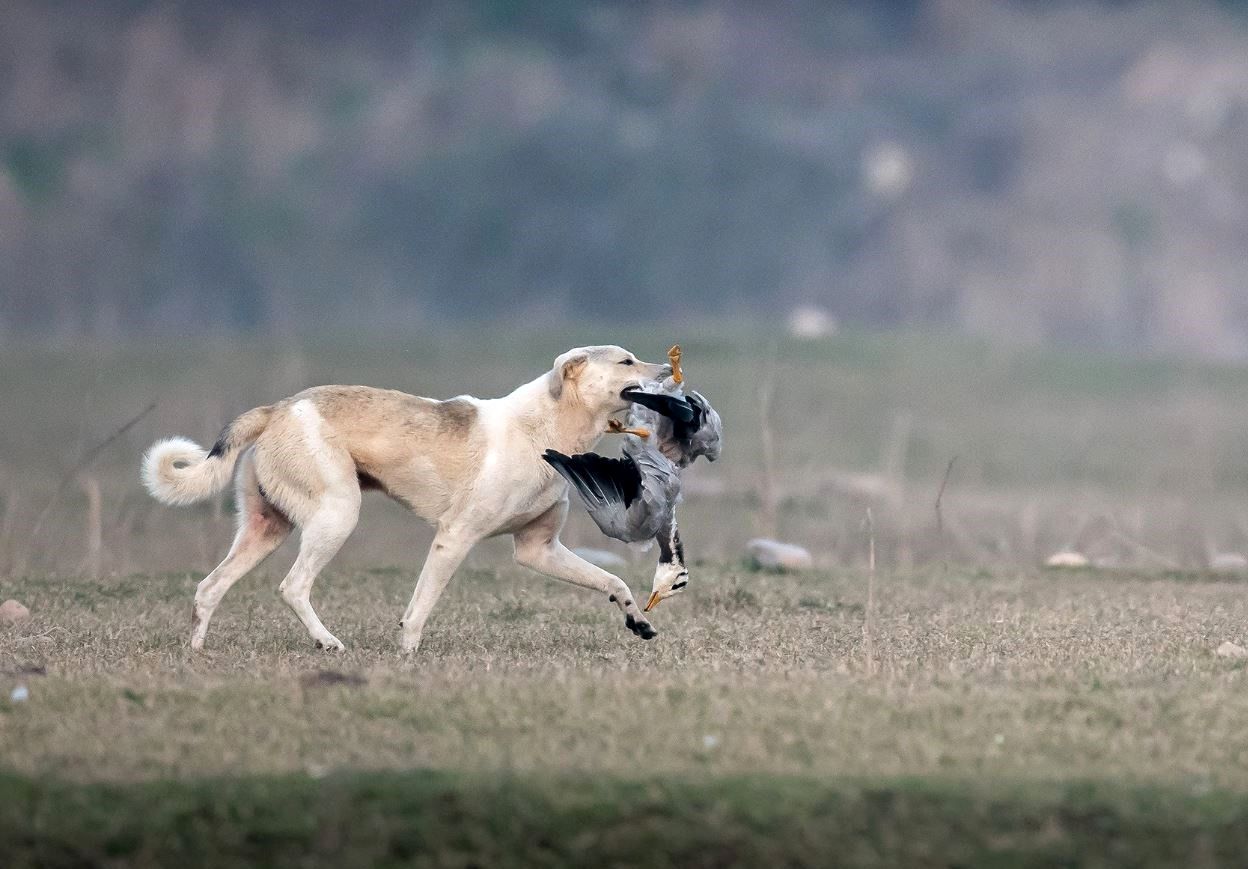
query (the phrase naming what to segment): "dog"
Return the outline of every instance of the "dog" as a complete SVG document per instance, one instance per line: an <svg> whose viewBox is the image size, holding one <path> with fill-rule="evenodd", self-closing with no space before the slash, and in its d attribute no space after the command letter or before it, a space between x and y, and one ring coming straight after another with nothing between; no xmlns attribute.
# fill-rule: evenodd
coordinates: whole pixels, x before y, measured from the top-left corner
<svg viewBox="0 0 1248 869"><path fill-rule="evenodd" d="M319 386L244 413L228 424L209 451L182 437L154 443L142 460L142 480L147 491L162 504L185 505L205 500L235 483L239 527L226 558L198 584L194 600L190 647L202 650L212 614L229 588L274 551L296 527L300 530L299 555L278 589L320 649L341 650L345 645L323 625L310 603L312 584L356 526L363 490L380 490L435 526L436 534L401 623L400 649L415 653L429 615L467 553L483 538L511 534L516 562L541 573L602 593L624 613L626 628L645 640L657 635L622 579L576 556L558 539L568 511L568 485L542 457L547 448L570 454L588 451L605 432L608 419L630 405L620 393L671 374L671 365L644 362L620 346L580 347L559 355L551 370L498 399L461 396L443 401L364 386Z"/></svg>

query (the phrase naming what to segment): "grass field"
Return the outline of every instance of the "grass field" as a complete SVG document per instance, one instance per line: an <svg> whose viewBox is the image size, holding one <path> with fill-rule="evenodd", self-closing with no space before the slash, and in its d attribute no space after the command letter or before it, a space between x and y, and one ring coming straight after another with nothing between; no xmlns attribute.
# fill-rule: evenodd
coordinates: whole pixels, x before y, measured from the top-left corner
<svg viewBox="0 0 1248 869"><path fill-rule="evenodd" d="M490 856L542 840L550 844L551 863L582 848L639 848L619 854L618 864L686 866L697 843L721 843L701 865L724 865L756 854L805 861L825 846L876 858L1099 854L1109 859L1119 850L1163 866L1176 852L1223 860L1248 834L1227 819L1248 820L1248 740L1245 662L1214 655L1223 638L1243 638L1248 597L1240 584L1202 575L1000 574L934 570L880 575L870 655L864 640L865 577L852 570L792 577L703 565L697 593L665 604L656 614L660 637L651 643L635 641L604 602L511 569L477 570L459 577L431 625L420 657L406 662L395 651L395 615L413 580L407 571L363 571L332 574L320 587L318 605L349 649L338 657L311 648L273 591L277 576L246 582L217 615L206 655L194 656L185 647L190 575L135 576L91 582L49 576L8 586L39 615L0 635L5 687L26 683L31 697L20 704L0 701L0 738L14 800L0 820L17 837L38 816L29 855L62 839L100 855L121 846L154 864L180 853L187 837L230 853L291 857L305 829L322 830L288 794L301 794L344 831L336 846L358 855L382 843L351 831L354 823L378 824L419 851L421 833L402 833L404 816L439 829L426 844L452 864L495 865ZM86 821L69 809L84 794L65 783L112 781L117 817L96 806ZM165 782L175 806L197 819L189 833L161 826L192 823L169 810L149 830L144 807L158 801L145 781ZM476 808L425 818L445 799L475 804L478 791L514 824ZM346 791L377 794L365 802L377 818L357 817ZM795 814L774 827L763 822L779 800ZM377 781L361 771L432 770ZM555 801L552 817L532 813L531 801ZM243 833L204 822L203 813L241 825Z"/></svg>
<svg viewBox="0 0 1248 869"><path fill-rule="evenodd" d="M1248 592L1239 576L1205 570L1209 552L1248 547L1246 476L1235 465L1248 436L1248 370L1021 353L927 339L851 337L820 349L743 338L686 343L691 377L705 364L707 392L728 420L729 452L699 474L682 521L695 563L690 591L655 611L656 641L634 640L605 601L512 567L502 540L477 551L441 601L415 659L397 655L398 622L429 537L391 504L371 502L354 542L315 587L317 611L349 648L339 656L316 652L276 593L290 546L225 597L200 656L186 648L192 588L229 542L228 510L152 508L136 489L136 453L159 432L209 439L230 414L317 380L363 381L434 394L497 393L573 339L557 336L520 342L517 365L494 343L479 352L456 342L399 351L349 346L214 355L209 347L137 351L5 350L4 400L15 422L0 431L0 490L5 498L0 596L26 602L33 618L0 629L0 851L4 865L415 863L426 865L730 865L847 863L869 865L1236 865L1248 844L1247 662L1214 654L1224 639L1248 645ZM83 572L85 499L74 482L46 509L59 480L81 454L156 397L160 407L89 466L103 493L101 569ZM755 572L741 561L743 539L766 524L767 489L774 490L779 530L814 549L820 568L798 576ZM765 474L758 442L757 386L774 364L776 465ZM1075 544L1108 566L1074 573L1038 569L1043 554ZM865 507L875 514L881 564L873 579L865 568ZM950 456L959 455L937 526L932 502ZM648 587L649 555L624 572L634 591ZM580 519L568 531L572 543L598 543Z"/></svg>

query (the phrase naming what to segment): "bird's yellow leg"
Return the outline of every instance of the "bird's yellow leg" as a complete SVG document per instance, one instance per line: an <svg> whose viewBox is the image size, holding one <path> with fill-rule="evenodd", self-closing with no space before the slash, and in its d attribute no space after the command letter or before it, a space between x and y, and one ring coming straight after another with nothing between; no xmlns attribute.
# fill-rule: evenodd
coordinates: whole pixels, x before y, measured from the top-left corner
<svg viewBox="0 0 1248 869"><path fill-rule="evenodd" d="M606 433L621 434L630 434L646 440L650 434L649 429L639 428L627 428L620 421L613 419L609 419L607 425Z"/></svg>
<svg viewBox="0 0 1248 869"><path fill-rule="evenodd" d="M667 354L672 367L672 378L675 384L680 384L683 382L683 373L681 369L681 350L680 345L676 344L671 347Z"/></svg>

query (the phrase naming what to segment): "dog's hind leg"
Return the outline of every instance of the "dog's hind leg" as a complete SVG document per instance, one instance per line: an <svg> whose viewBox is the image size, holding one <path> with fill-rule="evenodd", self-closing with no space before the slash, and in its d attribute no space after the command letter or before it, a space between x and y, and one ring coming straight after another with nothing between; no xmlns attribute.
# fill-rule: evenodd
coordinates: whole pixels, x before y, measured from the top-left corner
<svg viewBox="0 0 1248 869"><path fill-rule="evenodd" d="M239 527L230 550L225 559L198 584L193 608L191 646L195 650L202 649L209 623L216 608L229 588L280 546L292 529L290 521L263 497L256 481L254 465L251 455L247 454L240 463L236 493L239 515Z"/></svg>
<svg viewBox="0 0 1248 869"><path fill-rule="evenodd" d="M340 549L357 523L360 505L360 492L357 486L352 496L351 492L323 495L316 510L309 519L300 526L301 539L299 553L290 571L279 587L282 596L307 629L317 647L329 650L342 650L345 646L322 623L311 605L310 598L312 586L318 574Z"/></svg>
<svg viewBox="0 0 1248 869"><path fill-rule="evenodd" d="M280 594L306 628L318 648L340 650L345 647L322 623L311 605L311 588L318 574L339 550L357 524L361 501L361 492L354 463L337 434L325 423L312 400L304 399L293 403L289 413L291 427L275 436L286 439L276 443L258 442L256 448L261 481L300 529L300 550L291 569L279 587Z"/></svg>

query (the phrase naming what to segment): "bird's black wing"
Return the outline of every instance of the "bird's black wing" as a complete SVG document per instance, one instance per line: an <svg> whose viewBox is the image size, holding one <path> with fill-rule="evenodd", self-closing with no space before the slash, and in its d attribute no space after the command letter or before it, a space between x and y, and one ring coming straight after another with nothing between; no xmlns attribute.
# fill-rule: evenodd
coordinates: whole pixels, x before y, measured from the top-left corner
<svg viewBox="0 0 1248 869"><path fill-rule="evenodd" d="M629 401L646 407L678 423L688 424L694 420L695 410L689 402L682 398L660 393L650 393L632 389L621 392L622 397Z"/></svg>
<svg viewBox="0 0 1248 869"><path fill-rule="evenodd" d="M690 431L696 431L700 429L708 413L709 404L698 392L693 392L685 397L686 402L689 404L693 411L688 427Z"/></svg>
<svg viewBox="0 0 1248 869"><path fill-rule="evenodd" d="M641 474L632 458L608 458L594 453L578 454L569 456L548 448L542 457L574 487L591 510L613 504L622 504L626 510L639 495L641 490Z"/></svg>

